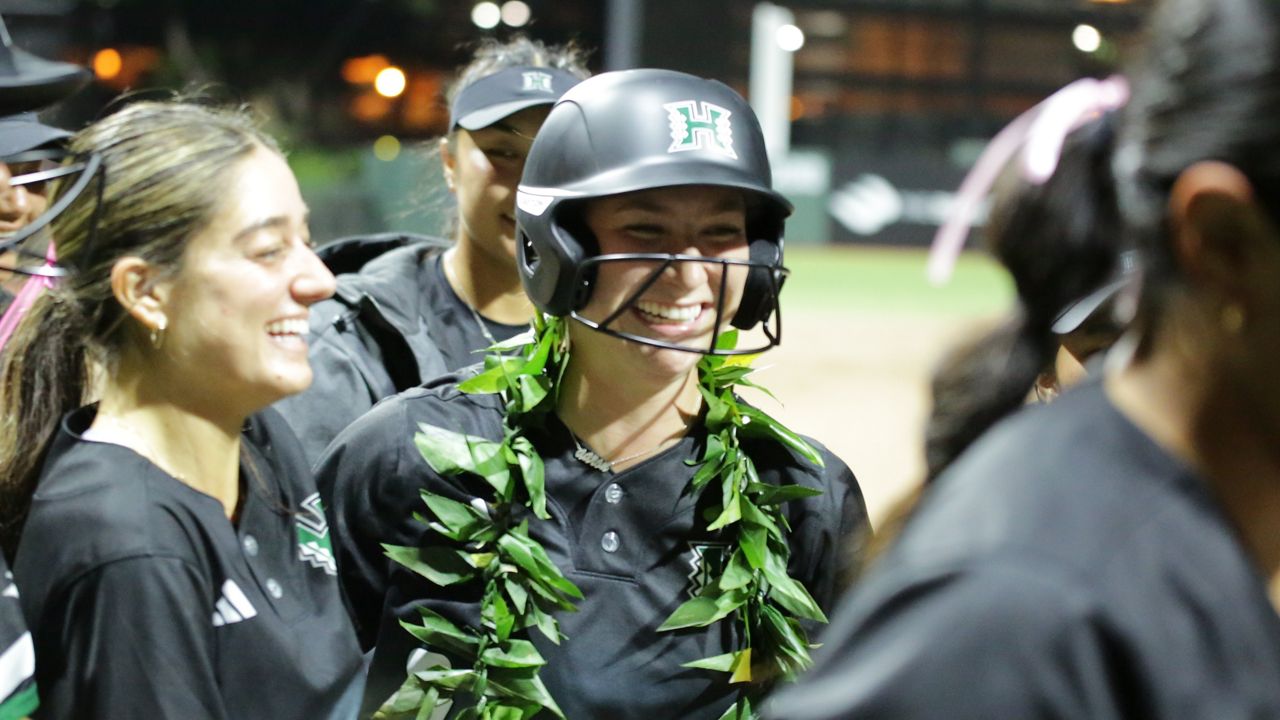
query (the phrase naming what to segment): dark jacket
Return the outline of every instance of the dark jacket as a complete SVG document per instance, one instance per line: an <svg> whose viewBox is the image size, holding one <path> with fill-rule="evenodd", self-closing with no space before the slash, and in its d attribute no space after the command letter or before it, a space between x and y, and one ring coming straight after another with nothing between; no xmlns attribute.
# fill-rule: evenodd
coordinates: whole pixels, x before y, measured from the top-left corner
<svg viewBox="0 0 1280 720"><path fill-rule="evenodd" d="M321 249L320 256L339 279L334 297L310 307L310 358L314 380L309 390L281 401L276 405L300 439L309 462L314 462L336 434L382 399L446 372L445 358L431 336L425 319L429 314L420 281L427 256L439 253L450 244L441 238L393 233L339 240Z"/></svg>

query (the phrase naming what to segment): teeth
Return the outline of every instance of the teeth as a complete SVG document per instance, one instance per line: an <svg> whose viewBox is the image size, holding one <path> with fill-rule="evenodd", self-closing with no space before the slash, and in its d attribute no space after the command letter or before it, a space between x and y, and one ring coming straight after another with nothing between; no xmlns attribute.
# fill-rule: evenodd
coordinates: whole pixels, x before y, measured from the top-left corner
<svg viewBox="0 0 1280 720"><path fill-rule="evenodd" d="M701 305L686 305L682 306L661 304L649 301L639 301L635 304L637 309L646 314L665 319L681 322L687 322L696 319L702 311Z"/></svg>
<svg viewBox="0 0 1280 720"><path fill-rule="evenodd" d="M274 321L268 324L267 329L268 333L272 335L294 335L305 336L308 332L308 323L307 319L294 318Z"/></svg>

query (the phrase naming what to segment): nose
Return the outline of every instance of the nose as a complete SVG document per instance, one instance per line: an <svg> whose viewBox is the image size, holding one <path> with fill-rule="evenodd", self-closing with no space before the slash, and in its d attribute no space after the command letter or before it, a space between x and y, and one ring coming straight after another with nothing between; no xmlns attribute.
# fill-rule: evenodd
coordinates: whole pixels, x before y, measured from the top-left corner
<svg viewBox="0 0 1280 720"><path fill-rule="evenodd" d="M708 263L682 260L673 262L669 271L682 285L688 288L696 287L707 282L709 275ZM690 240L676 243L672 250L674 254L696 257L701 257L702 253L696 243Z"/></svg>
<svg viewBox="0 0 1280 720"><path fill-rule="evenodd" d="M300 263L291 285L292 296L301 304L309 305L332 296L336 288L336 278L312 249L304 246L299 255Z"/></svg>

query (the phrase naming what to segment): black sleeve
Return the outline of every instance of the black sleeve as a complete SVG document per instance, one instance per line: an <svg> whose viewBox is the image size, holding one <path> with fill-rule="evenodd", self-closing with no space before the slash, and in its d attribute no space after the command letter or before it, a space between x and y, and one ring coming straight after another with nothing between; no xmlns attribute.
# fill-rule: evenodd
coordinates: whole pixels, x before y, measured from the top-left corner
<svg viewBox="0 0 1280 720"><path fill-rule="evenodd" d="M404 457L415 429L408 420L402 403L392 398L341 433L317 464L316 479L324 506L328 508L333 547L338 565L340 581L362 648L368 651L375 643L387 590L389 565L381 544L416 545L423 529L411 519L413 512L421 506L420 492L422 480L414 476L426 470L425 462L411 463Z"/></svg>
<svg viewBox="0 0 1280 720"><path fill-rule="evenodd" d="M870 526L865 502L856 477L843 461L821 445L814 443L824 459L824 467L815 471L814 482L823 495L793 504L791 521L796 543L791 565L791 573L803 582L825 613L830 613L849 581L862 548L870 534Z"/></svg>
<svg viewBox="0 0 1280 720"><path fill-rule="evenodd" d="M40 636L57 635L59 647L37 647L42 688L49 685L44 678L57 677L61 680L52 684L59 696L47 698L50 708L66 708L68 717L91 717L98 720L150 718L163 719L207 718L215 720L228 717L219 694L214 665L212 589L196 567L181 559L166 557L136 557L107 564L72 583L56 616L46 613Z"/></svg>
<svg viewBox="0 0 1280 720"><path fill-rule="evenodd" d="M313 321L309 359L313 375L312 385L305 391L279 401L274 406L284 417L302 444L308 463L315 463L330 443L340 432L373 406L380 396L380 389L371 387L368 380L361 371L359 359L343 342L331 322L323 327L315 327L324 320L318 319Z"/></svg>
<svg viewBox="0 0 1280 720"><path fill-rule="evenodd" d="M34 677L35 663L32 639L26 628L18 598L17 590L12 581L12 575L0 558L0 636L0 720L25 717L33 712L38 704Z"/></svg>
<svg viewBox="0 0 1280 720"><path fill-rule="evenodd" d="M1096 618L1088 599L1040 576L1035 568L991 566L979 570L933 573L908 582L887 581L873 572L844 603L815 657L816 666L795 685L781 688L766 706L765 717L780 720L852 719L881 720L1018 718L1022 720L1106 720L1125 716L1111 681L1121 673L1107 665L1123 655Z"/></svg>

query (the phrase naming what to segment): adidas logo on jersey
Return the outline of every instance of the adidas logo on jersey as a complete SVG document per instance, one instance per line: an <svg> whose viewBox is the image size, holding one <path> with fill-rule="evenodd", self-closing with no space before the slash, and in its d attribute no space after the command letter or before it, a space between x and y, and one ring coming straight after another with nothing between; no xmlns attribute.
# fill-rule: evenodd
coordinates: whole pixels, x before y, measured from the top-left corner
<svg viewBox="0 0 1280 720"><path fill-rule="evenodd" d="M221 597L216 601L212 621L215 627L241 622L255 617L258 613L240 587L232 579L227 579L224 583L221 590Z"/></svg>
<svg viewBox="0 0 1280 720"><path fill-rule="evenodd" d="M330 539L327 521L319 494L314 492L301 503L302 511L297 517L297 535L299 551L299 559L317 568L322 569L329 575L336 575L337 570Z"/></svg>

